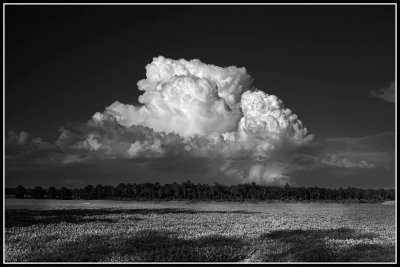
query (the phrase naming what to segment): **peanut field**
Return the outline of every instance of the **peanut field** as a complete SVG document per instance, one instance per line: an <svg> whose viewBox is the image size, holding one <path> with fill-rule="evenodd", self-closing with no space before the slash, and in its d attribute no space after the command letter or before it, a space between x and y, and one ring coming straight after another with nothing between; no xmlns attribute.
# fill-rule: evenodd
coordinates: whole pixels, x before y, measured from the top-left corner
<svg viewBox="0 0 400 267"><path fill-rule="evenodd" d="M172 202L145 202L88 200L52 200L6 199L5 208L5 262L394 262L396 241L395 205L369 204L343 204L331 203L203 202L191 203L182 201Z"/></svg>

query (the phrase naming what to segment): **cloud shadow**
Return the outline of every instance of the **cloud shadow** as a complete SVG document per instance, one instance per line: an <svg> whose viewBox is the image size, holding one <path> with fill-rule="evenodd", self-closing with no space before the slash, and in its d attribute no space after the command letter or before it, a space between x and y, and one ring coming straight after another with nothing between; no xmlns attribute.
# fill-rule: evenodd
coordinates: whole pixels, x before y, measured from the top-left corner
<svg viewBox="0 0 400 267"><path fill-rule="evenodd" d="M75 241L65 242L49 251L44 252L33 253L25 259L30 262L122 262L236 262L240 261L245 257L249 250L246 242L239 238L216 235L207 236L191 239L184 239L179 237L177 233L169 231L153 230L144 230L132 234L124 235L89 235L83 236Z"/></svg>
<svg viewBox="0 0 400 267"><path fill-rule="evenodd" d="M40 224L54 224L62 222L71 223L104 222L118 222L114 219L110 218L89 218L95 216L100 217L110 215L140 215L157 214L161 215L166 214L231 214L229 213L238 214L251 214L259 212L254 212L242 210L232 211L206 211L186 209L168 208L164 208L160 209L59 209L41 210L19 209L6 209L5 214L5 223L6 227L22 227ZM140 218L131 217L130 220L141 220Z"/></svg>
<svg viewBox="0 0 400 267"><path fill-rule="evenodd" d="M267 262L280 262L284 261L297 262L381 262L394 261L395 249L393 245L383 245L374 243L364 242L367 240L371 241L378 236L373 233L361 233L353 229L345 228L339 228L335 229L315 230L279 230L264 234L260 236L263 248L257 255L257 260ZM341 243L341 246L329 241L335 241ZM362 245L359 241L363 241Z"/></svg>

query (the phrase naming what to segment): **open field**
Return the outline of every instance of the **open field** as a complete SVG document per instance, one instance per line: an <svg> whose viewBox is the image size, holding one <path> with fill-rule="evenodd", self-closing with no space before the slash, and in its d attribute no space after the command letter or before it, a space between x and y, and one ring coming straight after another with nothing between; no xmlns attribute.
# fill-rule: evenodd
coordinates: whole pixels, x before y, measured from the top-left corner
<svg viewBox="0 0 400 267"><path fill-rule="evenodd" d="M194 262L202 261L215 262L287 262L370 262L395 261L395 205L369 204L296 203L223 203L150 202L101 201L6 199L5 224L5 262L62 262L95 262L99 261L114 262Z"/></svg>

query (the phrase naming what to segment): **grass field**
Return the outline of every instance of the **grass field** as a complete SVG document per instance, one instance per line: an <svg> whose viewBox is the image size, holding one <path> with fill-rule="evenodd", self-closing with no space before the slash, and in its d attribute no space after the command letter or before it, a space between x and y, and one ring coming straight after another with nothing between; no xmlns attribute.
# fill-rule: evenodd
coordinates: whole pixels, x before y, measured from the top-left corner
<svg viewBox="0 0 400 267"><path fill-rule="evenodd" d="M30 200L6 199L5 224L5 262L202 262L361 262L395 262L395 206L378 204L279 203L221 203L153 202Z"/></svg>

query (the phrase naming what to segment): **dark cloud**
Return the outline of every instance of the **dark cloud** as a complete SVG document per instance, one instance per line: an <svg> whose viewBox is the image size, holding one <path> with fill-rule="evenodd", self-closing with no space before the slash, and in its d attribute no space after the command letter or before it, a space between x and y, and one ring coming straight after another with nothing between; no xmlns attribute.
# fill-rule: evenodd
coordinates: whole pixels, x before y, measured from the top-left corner
<svg viewBox="0 0 400 267"><path fill-rule="evenodd" d="M394 168L395 150L394 151L395 143L395 133L386 132L374 135L359 137L328 138L326 148L331 150L330 157L332 158L326 162L332 165L341 165L350 167L371 168Z"/></svg>
<svg viewBox="0 0 400 267"><path fill-rule="evenodd" d="M213 183L217 181L221 183L232 184L240 183L248 166L242 159L225 159L221 157L212 158L188 154L184 149L174 156L162 157L114 157L103 155L97 151L91 151L87 149L72 149L75 145L83 140L94 128L87 131L87 124L73 124L74 142L70 142L68 147L61 148L56 145L47 144L47 150L40 146L32 147L26 133L19 134L11 133L6 144L12 148L6 146L6 151L13 151L13 156L6 157L6 183L14 186L23 181L27 184L58 185L76 185L88 183L96 184L101 183L115 184L121 182L136 182L157 181L163 183L189 180L202 183ZM376 173L384 181L383 185L392 186L394 182L394 133L381 133L375 135L360 137L352 137L330 138L324 141L317 141L290 151L290 155L282 152L268 162L252 163L250 170L250 175L258 175L262 172L280 172L279 181L288 181L293 185L344 185L347 178L348 185L367 186L378 186ZM144 132L150 130L145 128L129 129L139 133L125 136L124 142L129 140L132 142ZM26 146L31 147L29 154L23 149L16 150L15 146ZM115 140L115 135L108 135L111 139ZM365 180L359 179L361 175ZM65 133L66 129L61 131Z"/></svg>
<svg viewBox="0 0 400 267"><path fill-rule="evenodd" d="M387 102L395 103L395 81L392 81L388 87L381 88L377 90L371 91L370 94L371 95L377 98L379 98Z"/></svg>

